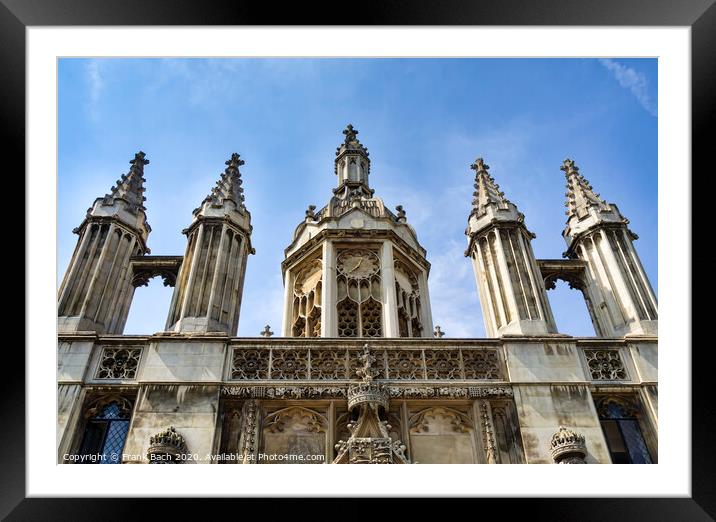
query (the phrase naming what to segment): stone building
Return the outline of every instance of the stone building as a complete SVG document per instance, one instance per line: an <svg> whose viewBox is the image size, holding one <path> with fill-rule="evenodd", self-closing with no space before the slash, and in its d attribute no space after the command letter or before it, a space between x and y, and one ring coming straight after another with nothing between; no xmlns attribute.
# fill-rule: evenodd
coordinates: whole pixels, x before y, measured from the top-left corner
<svg viewBox="0 0 716 522"><path fill-rule="evenodd" d="M563 235L568 247L562 259L535 259L524 214L500 190L482 158L473 163L475 190L467 226L467 257L473 266L488 339L447 338L432 320L428 281L430 262L401 206L391 212L370 186L371 160L350 124L335 155L336 189L325 207L309 206L285 250L282 266L285 294L281 335L272 336L269 326L257 337L237 338L243 283L251 248L251 215L245 206L238 154L232 154L219 181L191 216L184 256L150 255L143 193L145 154L136 153L129 170L105 196L97 199L76 231L79 239L58 294L58 406L57 445L59 462L146 463L651 463L657 461L657 301L632 242L637 238L616 205L601 199L571 160L565 160L567 223ZM164 332L145 335L122 335L135 288L158 276L174 289ZM557 332L547 293L559 278L583 293L597 336L577 338Z"/></svg>

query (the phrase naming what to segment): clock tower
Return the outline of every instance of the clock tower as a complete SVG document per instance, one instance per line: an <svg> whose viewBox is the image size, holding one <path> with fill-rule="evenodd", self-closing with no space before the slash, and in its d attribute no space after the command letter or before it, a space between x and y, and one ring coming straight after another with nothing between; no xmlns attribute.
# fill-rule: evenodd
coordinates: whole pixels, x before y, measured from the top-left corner
<svg viewBox="0 0 716 522"><path fill-rule="evenodd" d="M397 206L395 213L387 209L384 203L369 186L370 162L368 151L357 138L358 132L350 123L343 132L345 141L337 148L334 164L337 185L328 204L317 212L314 205L308 207L305 218L295 230L291 244L286 249L282 268L285 292L285 303L282 333L288 337L433 337L433 329L427 281L430 265L426 259L426 251L419 243L414 228L407 223L406 214L402 206Z"/></svg>

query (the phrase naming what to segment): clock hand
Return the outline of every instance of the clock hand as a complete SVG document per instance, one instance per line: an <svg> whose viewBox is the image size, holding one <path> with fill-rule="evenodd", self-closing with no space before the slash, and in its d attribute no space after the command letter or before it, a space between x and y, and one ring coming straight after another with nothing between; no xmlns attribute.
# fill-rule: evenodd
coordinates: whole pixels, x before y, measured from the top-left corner
<svg viewBox="0 0 716 522"><path fill-rule="evenodd" d="M362 261L362 258L361 258L358 263L349 270L348 271L348 272L352 272L356 270L360 265Z"/></svg>

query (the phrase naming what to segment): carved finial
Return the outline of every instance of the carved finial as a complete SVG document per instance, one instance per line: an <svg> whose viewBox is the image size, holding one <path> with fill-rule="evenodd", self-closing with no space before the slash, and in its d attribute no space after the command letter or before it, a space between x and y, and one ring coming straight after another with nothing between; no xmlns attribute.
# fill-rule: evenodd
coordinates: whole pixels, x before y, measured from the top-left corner
<svg viewBox="0 0 716 522"><path fill-rule="evenodd" d="M353 125L349 123L344 131L342 131L345 136L345 143L347 144L352 141L356 141L356 137L359 132L356 130L354 130Z"/></svg>
<svg viewBox="0 0 716 522"><path fill-rule="evenodd" d="M313 220L315 220L315 212L316 206L314 205L309 205L306 211L305 212L306 219Z"/></svg>
<svg viewBox="0 0 716 522"><path fill-rule="evenodd" d="M579 172L579 168L575 165L575 161L568 158L563 161L562 167L561 165L560 169L562 170L566 173L568 174L571 172Z"/></svg>
<svg viewBox="0 0 716 522"><path fill-rule="evenodd" d="M394 208L397 212L397 218L399 222L404 223L407 221L406 218L406 213L402 205L398 205Z"/></svg>
<svg viewBox="0 0 716 522"><path fill-rule="evenodd" d="M474 163L470 165L471 169L476 171L477 172L486 172L490 169L489 165L485 164L483 158L480 157L476 159Z"/></svg>
<svg viewBox="0 0 716 522"><path fill-rule="evenodd" d="M244 165L245 163L244 161L240 159L240 155L239 154L234 152L231 156L230 159L224 163L228 166L227 170L232 169L236 169L240 166Z"/></svg>
<svg viewBox="0 0 716 522"><path fill-rule="evenodd" d="M140 151L135 154L134 159L129 162L131 164L135 167L142 167L145 165L149 164L149 160L145 159L146 155L143 151Z"/></svg>
<svg viewBox="0 0 716 522"><path fill-rule="evenodd" d="M442 331L440 326L436 324L434 332L434 337L437 338L442 338L445 334L446 333Z"/></svg>
<svg viewBox="0 0 716 522"><path fill-rule="evenodd" d="M362 364L360 368L356 370L356 374L366 382L371 382L375 376L379 373L378 369L372 367L376 360L376 357L371 354L367 342L363 348L363 352L358 357Z"/></svg>
<svg viewBox="0 0 716 522"><path fill-rule="evenodd" d="M272 332L269 325L266 325L260 335L264 337L270 337L275 333L273 332Z"/></svg>

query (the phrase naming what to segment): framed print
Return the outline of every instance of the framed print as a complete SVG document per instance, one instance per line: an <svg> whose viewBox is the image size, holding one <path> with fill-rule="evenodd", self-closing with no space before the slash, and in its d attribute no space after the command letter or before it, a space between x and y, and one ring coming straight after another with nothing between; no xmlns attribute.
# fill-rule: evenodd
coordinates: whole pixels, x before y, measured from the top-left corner
<svg viewBox="0 0 716 522"><path fill-rule="evenodd" d="M11 520L80 512L92 518L133 516L121 497L519 497L536 514L560 513L568 519L636 518L709 520L715 511L710 436L709 353L691 332L707 308L691 305L691 277L710 284L712 278L690 268L714 266L709 248L692 249L692 234L709 219L692 213L709 207L690 194L708 194L705 131L713 114L715 8L708 2L687 2L679 8L637 1L597 7L587 3L518 5L403 5L399 13L386 4L357 13L350 26L328 14L317 27L308 10L295 19L291 10L269 14L254 6L190 3L177 10L156 1L137 9L111 3L99 7L77 0L70 10L49 2L4 2L5 134L14 145L13 168L26 171L26 358L14 366L5 400L9 476L4 513ZM357 468L338 464L412 464ZM332 464L298 468L287 464Z"/></svg>

